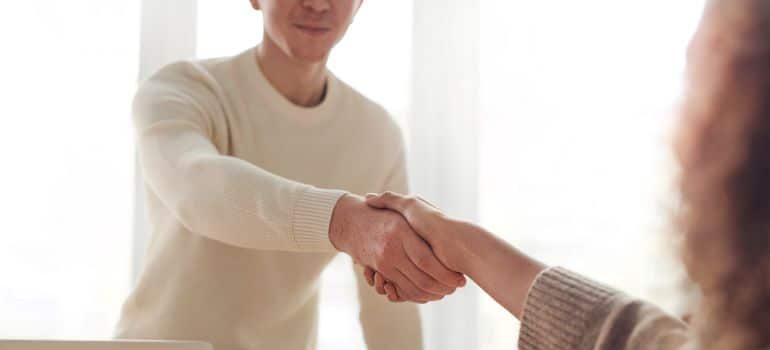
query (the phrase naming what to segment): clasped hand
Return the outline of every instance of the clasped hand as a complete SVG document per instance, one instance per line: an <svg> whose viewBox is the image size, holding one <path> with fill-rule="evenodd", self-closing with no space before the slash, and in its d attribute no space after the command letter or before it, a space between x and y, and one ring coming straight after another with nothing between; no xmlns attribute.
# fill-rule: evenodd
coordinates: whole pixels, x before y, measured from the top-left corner
<svg viewBox="0 0 770 350"><path fill-rule="evenodd" d="M329 235L331 242L337 249L350 255L355 263L364 266L364 275L367 281L380 295L387 295L389 300L395 302L407 301L422 303L439 300L466 284L465 278L461 272L462 265L459 259L462 255L442 228L450 219L424 200L387 192L380 195L368 195L366 199L352 195L345 195L339 200L332 216Z"/></svg>

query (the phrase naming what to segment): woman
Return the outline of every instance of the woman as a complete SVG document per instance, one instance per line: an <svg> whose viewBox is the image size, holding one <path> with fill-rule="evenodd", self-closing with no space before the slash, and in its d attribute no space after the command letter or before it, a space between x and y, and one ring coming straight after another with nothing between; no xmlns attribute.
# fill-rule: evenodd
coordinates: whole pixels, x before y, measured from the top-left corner
<svg viewBox="0 0 770 350"><path fill-rule="evenodd" d="M431 244L437 256L450 268L469 276L498 302L522 321L520 348L525 349L754 349L770 347L770 0L715 0L710 2L690 49L689 66L690 87L685 101L677 148L682 168L681 192L685 207L677 219L683 235L682 257L690 277L701 289L703 297L691 326L649 305L562 268L550 268L527 256L478 226L448 217L423 200L388 193L367 198L371 206L400 212L420 235ZM370 284L392 301L401 301L397 288L371 269L364 272Z"/></svg>

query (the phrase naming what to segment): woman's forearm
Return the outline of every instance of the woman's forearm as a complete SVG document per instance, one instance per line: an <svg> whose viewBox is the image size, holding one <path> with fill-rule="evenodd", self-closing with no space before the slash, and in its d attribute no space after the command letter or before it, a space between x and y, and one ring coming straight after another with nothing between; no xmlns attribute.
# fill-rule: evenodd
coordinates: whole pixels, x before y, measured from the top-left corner
<svg viewBox="0 0 770 350"><path fill-rule="evenodd" d="M425 201L416 197L406 197L391 193L384 194L368 196L367 203L375 208L395 210L403 215L415 231L430 244L434 252L447 268L465 274L473 280L499 303L516 317L521 318L528 291L536 278L547 266L525 255L491 233L472 223L452 218L440 212L436 207Z"/></svg>
<svg viewBox="0 0 770 350"><path fill-rule="evenodd" d="M457 244L461 245L465 253L461 259L464 273L472 279L487 293L516 317L520 319L523 313L524 305L530 287L541 272L546 269L545 265L527 256L506 242L480 227L465 223L459 223L461 234L457 235L458 239Z"/></svg>

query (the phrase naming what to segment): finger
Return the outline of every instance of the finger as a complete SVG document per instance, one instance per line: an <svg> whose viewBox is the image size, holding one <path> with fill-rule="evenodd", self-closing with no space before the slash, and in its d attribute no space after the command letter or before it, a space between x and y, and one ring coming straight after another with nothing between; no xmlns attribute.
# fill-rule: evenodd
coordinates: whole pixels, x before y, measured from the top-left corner
<svg viewBox="0 0 770 350"><path fill-rule="evenodd" d="M398 287L394 285L392 287L395 291L397 299L396 301L399 302L405 302L406 300L402 295L401 297L401 292L400 292Z"/></svg>
<svg viewBox="0 0 770 350"><path fill-rule="evenodd" d="M401 272L395 271L391 275L395 277L388 281L387 280L383 286L387 296L387 291L384 286L390 285L392 288L397 290L397 294L399 297L399 299L411 300L414 299L414 296L403 288L397 285L398 282L393 281L402 281L400 282L408 286L409 282L403 282L404 278L399 276Z"/></svg>
<svg viewBox="0 0 770 350"><path fill-rule="evenodd" d="M386 283L384 287L389 301L394 302L402 302L404 301L400 296L397 291L396 287L392 284L390 283Z"/></svg>
<svg viewBox="0 0 770 350"><path fill-rule="evenodd" d="M452 293L456 287L453 287L445 285L436 280L412 263L396 267L418 288L423 292L426 292L438 296L444 296Z"/></svg>
<svg viewBox="0 0 770 350"><path fill-rule="evenodd" d="M391 192L386 192L382 194L367 193L365 197L367 202L370 206L382 209L391 209L404 213L411 200L415 199L425 204L433 209L440 211L439 207L426 199L418 195L413 198L411 198Z"/></svg>
<svg viewBox="0 0 770 350"><path fill-rule="evenodd" d="M429 275L432 279L442 285L452 289L465 285L465 277L461 274L449 269L437 259L433 251L427 243L419 237L415 236L409 236L413 238L406 239L403 246L406 253L411 262L421 271ZM448 293L441 293L445 295Z"/></svg>
<svg viewBox="0 0 770 350"><path fill-rule="evenodd" d="M441 210L438 207L424 198L418 195L416 198L421 201L428 205L437 210Z"/></svg>
<svg viewBox="0 0 770 350"><path fill-rule="evenodd" d="M391 283L395 285L398 290L400 295L406 300L419 303L424 303L432 300L436 300L442 296L423 291L411 282L407 276L397 269L391 274L393 276L389 278Z"/></svg>
<svg viewBox="0 0 770 350"><path fill-rule="evenodd" d="M369 206L381 209L389 209L397 211L403 214L407 206L407 201L410 200L402 195L391 192L386 192L379 195L373 196L367 196L366 202Z"/></svg>
<svg viewBox="0 0 770 350"><path fill-rule="evenodd" d="M370 286L374 286L374 277L375 271L371 268L367 266L365 266L363 272L363 274L367 282Z"/></svg>
<svg viewBox="0 0 770 350"><path fill-rule="evenodd" d="M375 273L374 278L374 286L377 293L381 295L385 295L386 293L384 287L384 285L386 282L382 275L379 273Z"/></svg>
<svg viewBox="0 0 770 350"><path fill-rule="evenodd" d="M432 282L423 279L429 279L430 277L418 270L413 265L409 264L402 269L401 267L396 267L407 282L403 282L398 280L394 281L398 287L402 289L407 293L409 300L417 302L425 302L438 300L448 293L436 291L433 290L439 289L433 286L441 285L436 282Z"/></svg>

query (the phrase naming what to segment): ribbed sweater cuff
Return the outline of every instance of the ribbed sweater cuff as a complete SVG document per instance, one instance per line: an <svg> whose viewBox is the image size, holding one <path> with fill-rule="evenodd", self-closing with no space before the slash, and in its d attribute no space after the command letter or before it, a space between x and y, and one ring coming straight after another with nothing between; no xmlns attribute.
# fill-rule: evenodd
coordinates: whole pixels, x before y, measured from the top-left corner
<svg viewBox="0 0 770 350"><path fill-rule="evenodd" d="M616 292L609 288L592 281L565 269L556 267L546 271L539 276L532 287L527 298L523 315L519 339L519 349L524 350L571 350L579 348L592 317L593 311Z"/></svg>
<svg viewBox="0 0 770 350"><path fill-rule="evenodd" d="M339 198L348 192L345 191L310 188L303 193L298 199L295 204L292 221L292 228L294 240L300 249L310 251L335 251L334 247L331 243L328 236L329 225L334 208Z"/></svg>

